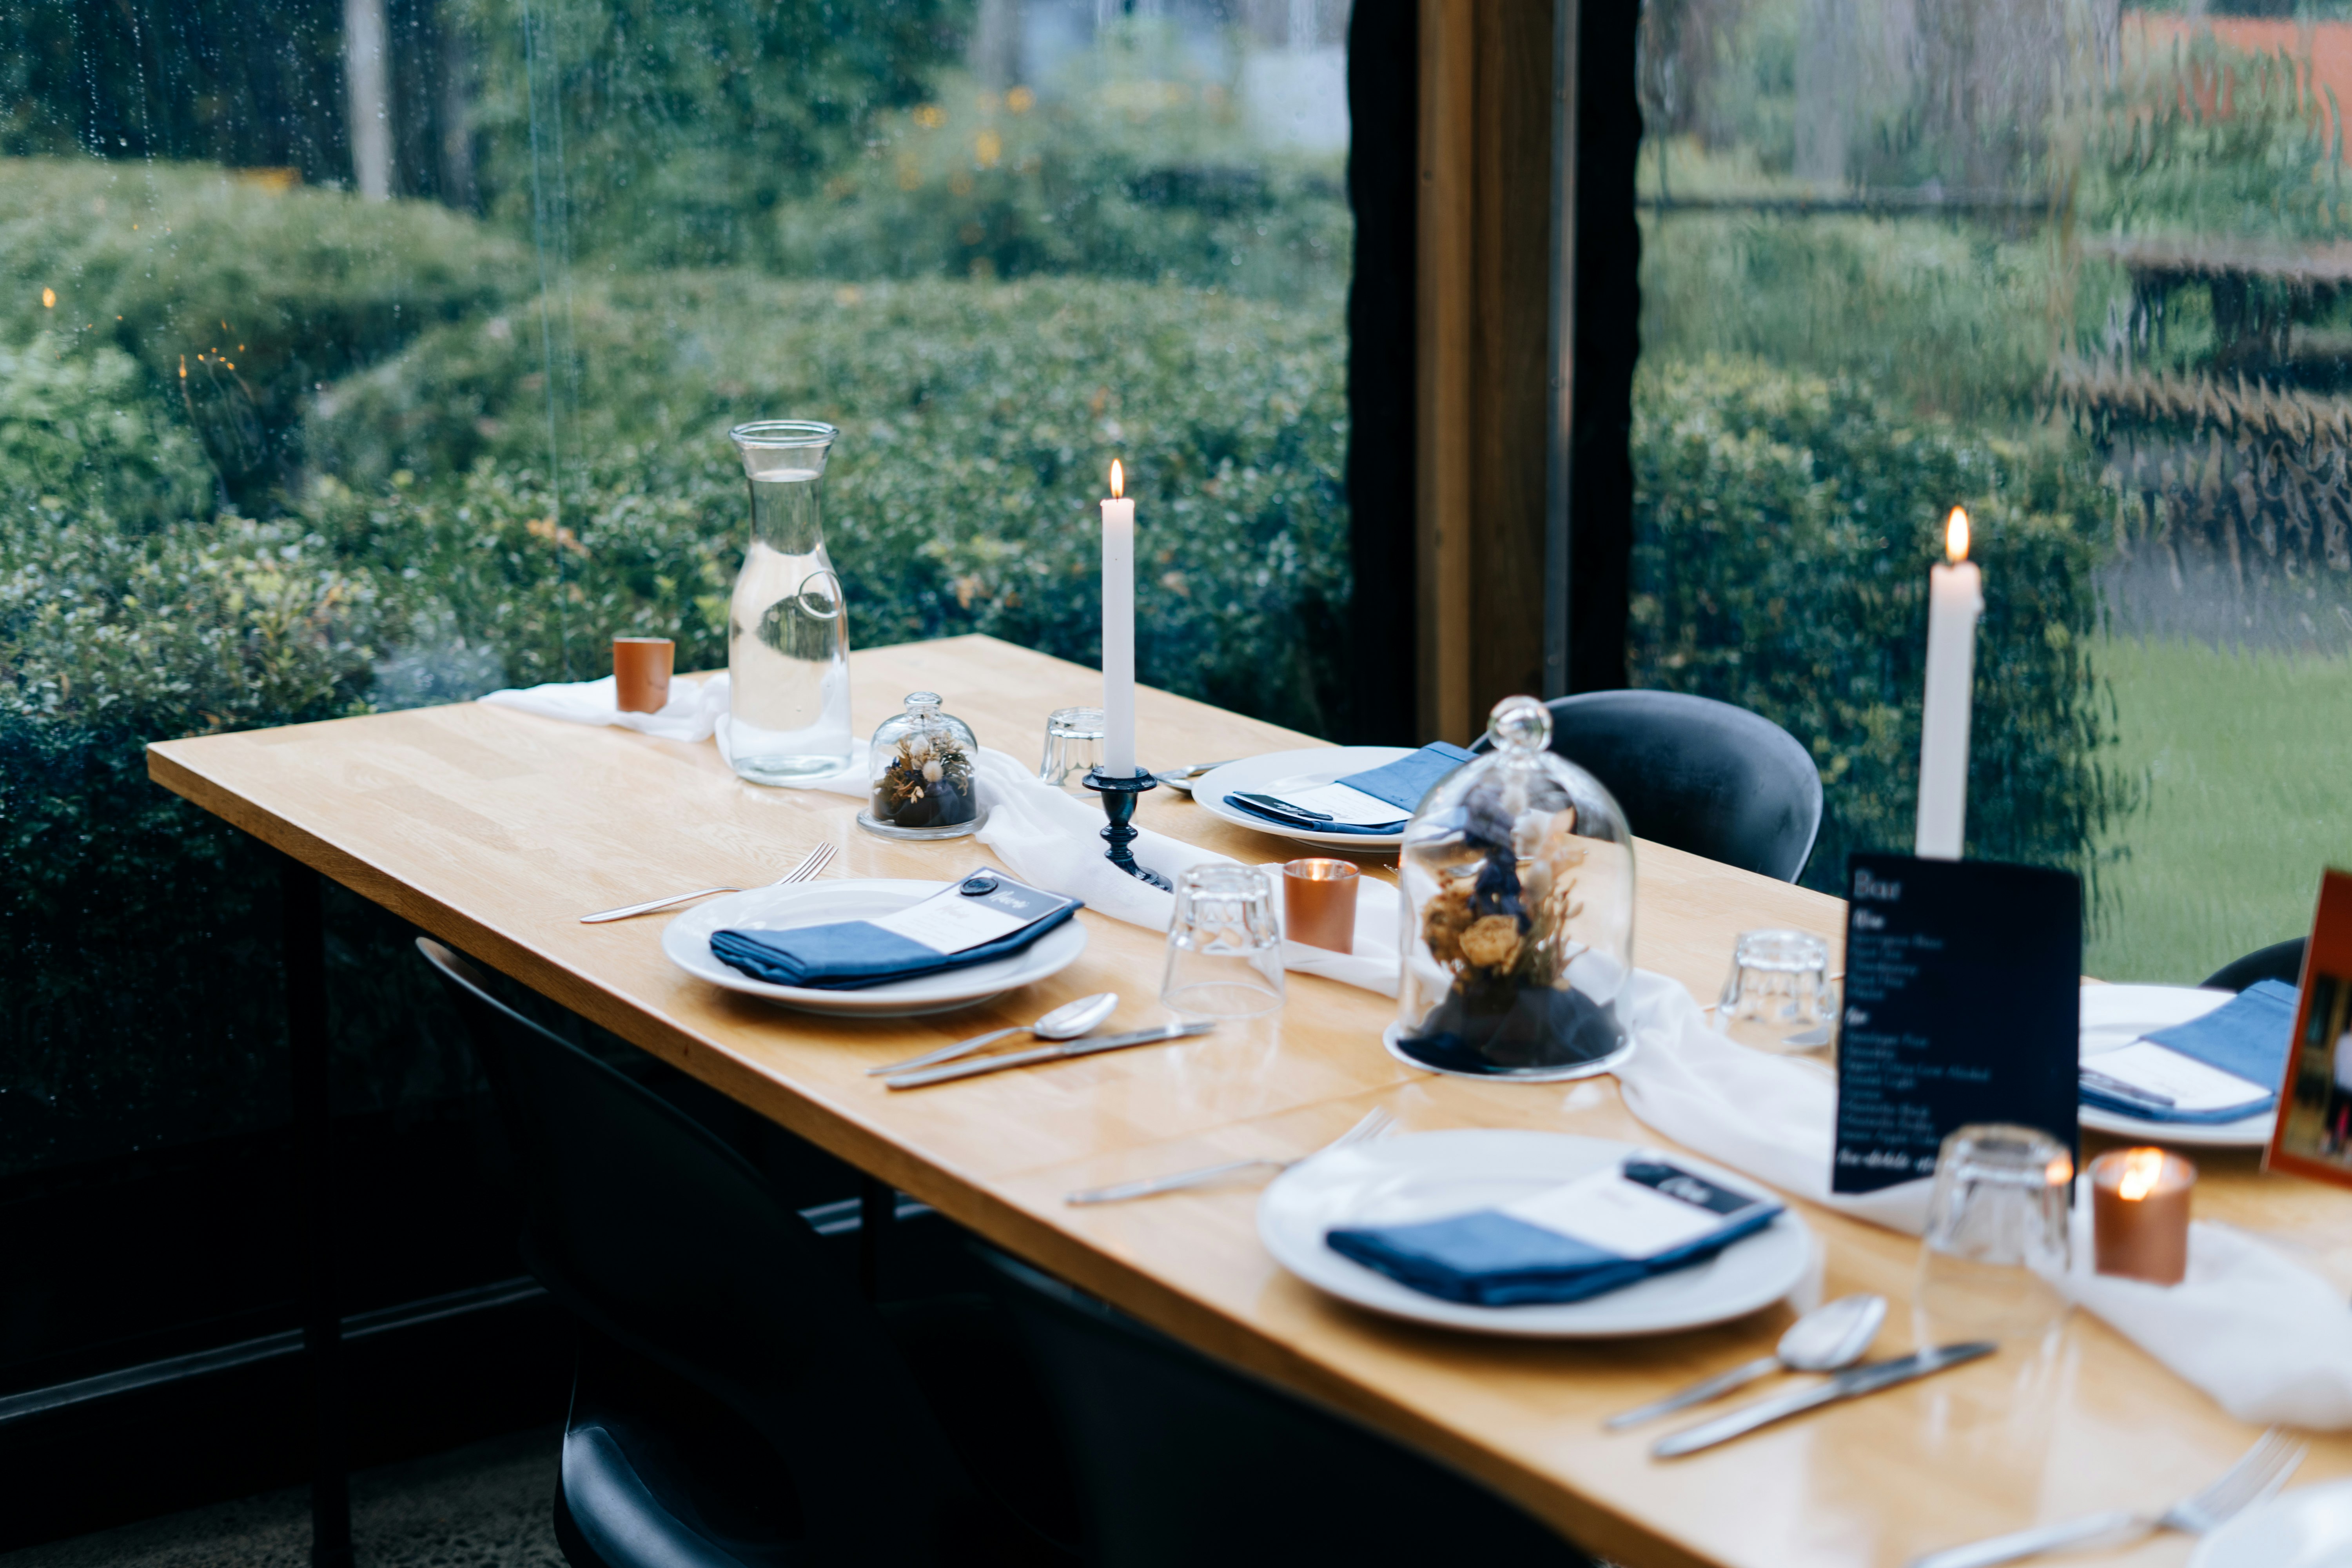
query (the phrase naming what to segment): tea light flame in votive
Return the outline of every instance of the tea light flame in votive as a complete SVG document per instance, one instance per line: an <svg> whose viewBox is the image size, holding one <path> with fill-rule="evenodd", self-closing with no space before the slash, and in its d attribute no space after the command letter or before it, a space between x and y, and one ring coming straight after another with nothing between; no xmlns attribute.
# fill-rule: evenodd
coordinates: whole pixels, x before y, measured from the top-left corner
<svg viewBox="0 0 2352 1568"><path fill-rule="evenodd" d="M2118 1181L2117 1194L2123 1201L2141 1202L2157 1188L2164 1168L2165 1155L2161 1149L2149 1148L2130 1151L2125 1160L2123 1172Z"/></svg>
<svg viewBox="0 0 2352 1568"><path fill-rule="evenodd" d="M2062 1154L2050 1161L2045 1169L2045 1180L2048 1184L2053 1186L2063 1185L2073 1181L2074 1168L2071 1156Z"/></svg>
<svg viewBox="0 0 2352 1568"><path fill-rule="evenodd" d="M1121 499L1123 495L1123 467L1119 460L1114 459L1110 467L1109 479L1110 494L1112 499Z"/></svg>
<svg viewBox="0 0 2352 1568"><path fill-rule="evenodd" d="M1946 544L1948 559L1955 563L1965 561L1969 553L1970 542L1969 521L1964 509L1955 506L1948 518Z"/></svg>

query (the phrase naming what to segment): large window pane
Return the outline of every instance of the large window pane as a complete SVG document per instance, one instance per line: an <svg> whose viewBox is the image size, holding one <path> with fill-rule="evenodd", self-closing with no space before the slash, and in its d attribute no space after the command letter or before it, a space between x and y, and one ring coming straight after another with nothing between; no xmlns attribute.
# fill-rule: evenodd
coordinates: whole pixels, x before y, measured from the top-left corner
<svg viewBox="0 0 2352 1568"><path fill-rule="evenodd" d="M675 637L684 668L723 665L727 596L748 530L742 477L724 430L750 417L822 417L844 428L826 482L828 540L847 584L854 646L983 630L1089 663L1097 657L1095 503L1115 456L1140 502L1139 658L1145 679L1313 731L1329 729L1347 592L1344 504L1345 0L27 0L0 18L0 1178L250 1132L283 1119L272 868L249 843L144 782L141 744L156 738L469 698L497 686L603 675L614 634ZM333 930L339 1100L350 1111L415 1119L470 1093L456 1034L419 1025L430 1004L395 924L345 900ZM0 1363L72 1328L45 1318ZM981 737L1019 753L1036 734Z"/></svg>
<svg viewBox="0 0 2352 1568"><path fill-rule="evenodd" d="M1643 357L1637 384L1635 678L1749 702L1811 745L1829 787L1831 822L1808 879L1831 886L1848 849L1910 844L1927 576L1949 506L1970 510L1990 601L1978 652L1970 852L2075 867L2095 884L2091 969L2111 977L2194 981L2229 957L2304 929L2320 866L2352 850L2329 746L2352 692L2344 478L2347 421L2341 99L2352 19L2327 0L2274 18L2224 14L2262 5L2123 9L2106 0L1651 0L1643 33Z"/></svg>

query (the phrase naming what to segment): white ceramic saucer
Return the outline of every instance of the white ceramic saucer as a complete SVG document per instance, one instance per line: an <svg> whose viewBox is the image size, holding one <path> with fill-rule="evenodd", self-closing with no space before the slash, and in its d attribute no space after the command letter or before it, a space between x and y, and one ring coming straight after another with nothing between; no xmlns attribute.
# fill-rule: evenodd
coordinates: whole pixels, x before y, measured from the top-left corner
<svg viewBox="0 0 2352 1568"><path fill-rule="evenodd" d="M1801 1282L1812 1255L1811 1232L1790 1211L1705 1262L1580 1302L1494 1308L1453 1302L1421 1293L1334 1252L1324 1241L1329 1230L1342 1226L1412 1221L1485 1208L1567 1183L1640 1152L1638 1145L1572 1135L1484 1128L1399 1135L1331 1152L1294 1166L1266 1189L1256 1211L1260 1238L1279 1264L1307 1283L1362 1308L1422 1322L1491 1334L1551 1338L1618 1337L1660 1333L1735 1319L1780 1300ZM1678 1152L1663 1157L1727 1188L1769 1199L1774 1195L1752 1180Z"/></svg>
<svg viewBox="0 0 2352 1568"><path fill-rule="evenodd" d="M709 947L711 934L724 929L782 930L889 914L938 893L950 883L903 879L842 879L760 888L710 900L677 916L663 931L664 954L685 972L716 985L816 1014L882 1017L919 1016L970 1005L1049 977L1075 961L1087 945L1086 930L1078 919L1068 920L1020 952L990 963L862 989L825 989L779 985L761 982L718 959Z"/></svg>
<svg viewBox="0 0 2352 1568"><path fill-rule="evenodd" d="M2083 986L2080 990L2080 1059L2087 1064L2102 1052L2122 1048L2147 1033L2200 1017L2232 999L2230 992L2190 987L2121 984ZM2193 1124L2148 1121L2084 1104L2077 1110L2081 1126L2144 1142L2205 1147L2263 1147L2270 1142L2276 1110L2228 1123Z"/></svg>

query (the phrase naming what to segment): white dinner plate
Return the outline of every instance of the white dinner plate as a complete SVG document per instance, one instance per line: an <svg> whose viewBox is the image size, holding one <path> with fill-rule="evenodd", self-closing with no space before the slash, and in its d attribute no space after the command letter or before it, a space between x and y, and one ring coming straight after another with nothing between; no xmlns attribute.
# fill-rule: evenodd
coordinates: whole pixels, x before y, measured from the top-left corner
<svg viewBox="0 0 2352 1568"><path fill-rule="evenodd" d="M2346 1568L2352 1563L2352 1480L2342 1479L2288 1489L2252 1508L2202 1539L2189 1561L2189 1568Z"/></svg>
<svg viewBox="0 0 2352 1568"><path fill-rule="evenodd" d="M1257 1210L1259 1236L1277 1262L1307 1283L1363 1308L1422 1322L1494 1334L1556 1338L1617 1337L1661 1333L1738 1318L1780 1300L1800 1283L1811 1258L1812 1239L1802 1222L1790 1211L1709 1259L1584 1301L1495 1308L1454 1302L1416 1291L1329 1248L1324 1238L1336 1226L1427 1219L1488 1207L1572 1181L1642 1151L1634 1144L1579 1136L1523 1131L1466 1129L1394 1136L1328 1152L1293 1167L1266 1188ZM1677 1153L1664 1157L1729 1189L1771 1200L1767 1188L1719 1167Z"/></svg>
<svg viewBox="0 0 2352 1568"><path fill-rule="evenodd" d="M2087 1064L2098 1054L2124 1047L2147 1033L2200 1017L2232 999L2232 992L2190 987L2118 984L2080 987L2080 1058ZM2270 1142L2276 1113L2275 1110L2227 1123L2190 1124L2148 1121L2084 1104L2078 1109L2080 1125L2128 1139L2177 1145L2213 1147L2262 1147Z"/></svg>
<svg viewBox="0 0 2352 1568"><path fill-rule="evenodd" d="M826 989L788 986L761 982L719 960L709 949L710 935L723 929L781 930L886 915L929 898L952 883L909 879L841 879L760 888L713 900L677 916L663 931L663 952L685 972L714 984L812 1013L883 1017L919 1016L972 1005L1051 976L1076 960L1087 945L1085 927L1073 917L1020 952L985 963L862 989Z"/></svg>
<svg viewBox="0 0 2352 1568"><path fill-rule="evenodd" d="M1341 777L1379 767L1412 754L1412 748L1384 746L1316 748L1268 753L1223 764L1193 782L1192 799L1228 822L1315 847L1355 850L1394 849L1402 844L1402 833L1381 835L1318 832L1288 827L1231 805L1226 797L1236 792L1276 795L1329 784Z"/></svg>

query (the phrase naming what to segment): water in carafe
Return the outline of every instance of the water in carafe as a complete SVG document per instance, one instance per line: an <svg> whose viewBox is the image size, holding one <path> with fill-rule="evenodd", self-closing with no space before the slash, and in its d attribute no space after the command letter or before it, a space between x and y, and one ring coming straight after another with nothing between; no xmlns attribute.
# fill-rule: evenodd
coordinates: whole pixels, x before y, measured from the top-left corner
<svg viewBox="0 0 2352 1568"><path fill-rule="evenodd" d="M730 712L729 753L733 769L742 777L766 784L793 784L845 770L853 757L845 603L823 541L819 493L824 463L837 430L824 424L771 420L741 426L730 433L743 456L751 498L752 537L731 598L729 626Z"/></svg>

